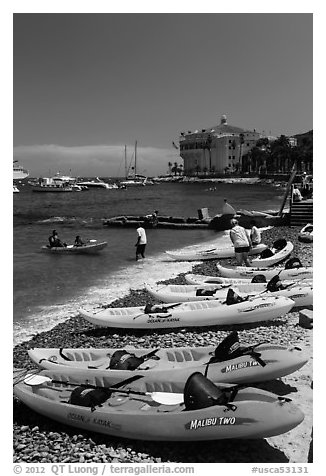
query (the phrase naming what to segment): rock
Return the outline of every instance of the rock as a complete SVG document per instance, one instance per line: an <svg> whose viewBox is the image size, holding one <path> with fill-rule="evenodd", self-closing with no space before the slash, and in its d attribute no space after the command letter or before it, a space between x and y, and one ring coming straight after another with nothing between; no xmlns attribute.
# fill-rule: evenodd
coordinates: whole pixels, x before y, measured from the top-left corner
<svg viewBox="0 0 326 476"><path fill-rule="evenodd" d="M304 328L308 329L312 329L313 327L313 311L309 309L304 309L299 312L299 325Z"/></svg>

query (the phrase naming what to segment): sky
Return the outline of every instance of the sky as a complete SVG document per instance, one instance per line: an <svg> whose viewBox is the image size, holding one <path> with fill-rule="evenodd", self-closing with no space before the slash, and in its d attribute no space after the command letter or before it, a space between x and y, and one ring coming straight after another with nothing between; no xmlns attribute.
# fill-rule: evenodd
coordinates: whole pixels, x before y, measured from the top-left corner
<svg viewBox="0 0 326 476"><path fill-rule="evenodd" d="M135 141L137 141L137 171L151 176L168 172L168 162L183 162L171 141L178 143L180 132L205 128L219 124L224 113L229 124L274 135L301 133L313 129L313 13L89 13L18 13L13 19L13 157L30 170L30 176L50 175L59 172L82 176L123 176L125 170L124 147L127 146L127 165L132 161Z"/></svg>

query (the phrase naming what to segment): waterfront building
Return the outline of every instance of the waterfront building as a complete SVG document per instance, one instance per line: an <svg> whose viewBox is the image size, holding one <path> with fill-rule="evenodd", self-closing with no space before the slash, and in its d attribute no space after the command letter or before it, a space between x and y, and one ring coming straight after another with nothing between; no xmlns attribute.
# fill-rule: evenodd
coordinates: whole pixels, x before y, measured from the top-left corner
<svg viewBox="0 0 326 476"><path fill-rule="evenodd" d="M214 126L204 129L194 131L182 132L179 140L180 150L180 155L184 161L184 174L189 176L194 175L199 175L229 173L241 173L243 168L243 159L256 144L257 140L264 136L254 129L253 131L230 125L228 125L226 116L222 115L219 125Z"/></svg>

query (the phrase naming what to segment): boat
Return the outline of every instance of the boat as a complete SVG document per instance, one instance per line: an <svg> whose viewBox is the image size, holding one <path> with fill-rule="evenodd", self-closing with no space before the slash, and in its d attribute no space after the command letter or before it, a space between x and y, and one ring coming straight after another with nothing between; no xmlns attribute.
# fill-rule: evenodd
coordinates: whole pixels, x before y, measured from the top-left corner
<svg viewBox="0 0 326 476"><path fill-rule="evenodd" d="M114 183L112 184L102 181L99 177L95 177L97 178L92 180L86 181L88 180L79 181L78 180L77 185L87 189L92 188L114 189L118 189L118 185Z"/></svg>
<svg viewBox="0 0 326 476"><path fill-rule="evenodd" d="M266 285L268 280L264 274L254 274L245 278L230 278L218 276L214 276L197 274L193 274L189 273L184 276L187 284L200 286L229 285L234 286L252 283L261 283ZM310 284L313 282L312 277L305 278L299 279L300 278L287 279L283 280L283 275L281 272L282 281L285 285L296 282L302 282L306 284L308 283ZM282 270L282 268L273 268L273 273L271 274L270 279L278 274L277 270ZM272 271L272 268L262 268L267 270ZM256 279L255 276L260 276ZM250 270L252 268L246 268ZM254 268L255 270L258 268Z"/></svg>
<svg viewBox="0 0 326 476"><path fill-rule="evenodd" d="M13 179L16 180L21 180L27 178L29 175L29 171L25 169L20 165L19 166L18 160L14 160L13 163Z"/></svg>
<svg viewBox="0 0 326 476"><path fill-rule="evenodd" d="M172 258L179 261L197 261L215 259L231 258L235 257L234 247L230 245L222 248L218 248L214 247L207 249L202 250L180 251L182 252L174 251L166 251L167 254ZM249 255L253 256L261 253L268 248L266 244L258 244L250 249Z"/></svg>
<svg viewBox="0 0 326 476"><path fill-rule="evenodd" d="M303 421L305 415L291 400L257 388L226 384L215 384L201 373L195 372L181 385L172 381L139 379L128 384L123 382L113 384L110 377L97 378L84 371L84 379L60 372L42 371L37 374L28 375L22 380L14 384L14 395L29 408L37 413L63 424L86 430L123 438L156 441L193 441L235 438L265 438L288 432Z"/></svg>
<svg viewBox="0 0 326 476"><path fill-rule="evenodd" d="M282 280L280 288L273 291L269 290L268 283L256 283L238 284L237 286L225 285L171 285L162 286L154 288L153 286L145 285L146 289L152 297L162 302L168 303L209 300L218 300L223 304L227 298L228 293L230 289L242 298L253 297L261 295L275 295L288 297L294 301L294 307L312 306L313 302L313 285L308 283L298 284L297 282L283 283Z"/></svg>
<svg viewBox="0 0 326 476"><path fill-rule="evenodd" d="M94 348L34 348L28 350L28 355L33 362L43 369L56 371L60 368L87 370L89 375L96 376L115 375L122 379L131 377L136 374L141 374L147 376L154 376L158 379L163 380L170 377L173 371L173 381L183 381L196 371L205 371L206 375L214 382L227 382L231 383L260 382L282 377L298 370L307 362L307 358L298 346L287 348L280 345L263 342L250 345L240 345L238 333L234 330L217 346L195 347L175 347L163 349L157 348L138 348L127 347L123 349L107 348L98 349Z"/></svg>
<svg viewBox="0 0 326 476"><path fill-rule="evenodd" d="M71 244L66 246L60 247L51 247L47 245L42 246L41 250L47 252L57 254L89 254L96 253L100 251L107 246L108 242L97 242L97 240L89 240L91 241L83 245L77 246Z"/></svg>
<svg viewBox="0 0 326 476"><path fill-rule="evenodd" d="M284 315L291 310L295 302L288 298L281 296L269 296L267 297L255 297L243 302L231 305L224 304L216 300L175 303L168 305L128 307L116 308L109 308L97 310L90 310L80 309L79 312L84 319L93 324L103 327L109 327L129 329L152 329L209 326L243 324L272 320Z"/></svg>
<svg viewBox="0 0 326 476"><path fill-rule="evenodd" d="M217 263L217 270L220 275L225 278L237 278L252 279L258 275L262 275L268 280L272 278L277 274L281 279L288 280L294 280L313 279L313 267L304 267L302 266L294 268L278 267L271 268L269 267L255 267L233 266L223 266L219 263ZM218 279L218 277L208 276L207 275L206 279Z"/></svg>
<svg viewBox="0 0 326 476"><path fill-rule="evenodd" d="M303 227L300 232L298 236L298 240L302 242L309 243L311 243L313 240L313 224L309 223Z"/></svg>
<svg viewBox="0 0 326 476"><path fill-rule="evenodd" d="M208 227L206 219L201 219L194 217L175 217L158 215L156 220L153 221L152 215L124 215L122 216L117 216L107 219L102 220L103 226L116 227L137 228L140 222L144 223L144 228L153 228L176 229L183 229L187 230L196 229L207 229Z"/></svg>
<svg viewBox="0 0 326 476"><path fill-rule="evenodd" d="M33 192L48 192L55 193L74 192L72 185L68 182L63 181L60 177L53 176L55 177L45 177L41 178L37 181L30 181L28 182L31 187Z"/></svg>
<svg viewBox="0 0 326 476"><path fill-rule="evenodd" d="M250 230L252 220L254 220L257 227L259 228L263 228L271 226L285 226L289 224L290 219L290 215L287 211L281 214L282 215L269 213L253 211L248 211L242 210L242 212L236 212L236 214L223 214L217 215L213 217L209 224L209 228L218 231L230 230L231 226L230 222L232 218L236 218L240 226Z"/></svg>
<svg viewBox="0 0 326 476"><path fill-rule="evenodd" d="M20 192L18 188L14 183L13 185L13 193L19 193Z"/></svg>
<svg viewBox="0 0 326 476"><path fill-rule="evenodd" d="M131 186L133 187L138 186L154 185L154 182L150 180L145 176L141 174L137 174L137 141L135 141L134 156L134 166L132 167L133 173L129 174L127 166L127 149L125 145L125 180L120 181L120 187L127 188ZM130 165L129 168L130 170Z"/></svg>
<svg viewBox="0 0 326 476"><path fill-rule="evenodd" d="M292 251L294 247L292 242L281 239L275 241L272 248L266 250L261 253L260 257L256 258L251 261L251 266L256 267L268 267L273 266L283 261L288 258Z"/></svg>

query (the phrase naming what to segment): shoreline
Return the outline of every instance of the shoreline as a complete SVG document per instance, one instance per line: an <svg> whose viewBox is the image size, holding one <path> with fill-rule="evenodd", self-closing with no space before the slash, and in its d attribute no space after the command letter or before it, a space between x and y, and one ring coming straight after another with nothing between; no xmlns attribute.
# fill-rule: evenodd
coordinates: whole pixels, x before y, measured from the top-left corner
<svg viewBox="0 0 326 476"><path fill-rule="evenodd" d="M52 463L79 462L146 463L144 462L165 463L238 463L303 463L307 462L310 444L312 425L312 330L298 327L299 311L294 309L284 318L269 322L244 326L238 331L241 343L250 344L265 340L287 346L299 345L309 358L308 363L300 370L286 377L257 386L291 398L298 404L305 414L305 420L297 427L285 434L262 440L221 440L186 443L182 442L149 442L134 440L127 440L89 432L61 424L30 411L26 412L26 407L14 397L14 462ZM128 344L136 347L203 346L219 342L233 329L230 325L227 330L217 327L202 327L179 329L164 329L155 331L96 328L79 316L73 316L49 330L35 335L34 337L15 346L13 362L15 367L36 368L29 359L26 350L33 347L122 347ZM299 242L297 237L300 227L278 227L262 231L262 240L269 246L278 238L285 237L294 243L293 256L298 256L304 266L312 266L312 245ZM108 307L118 307L143 305L148 302L155 302L142 287L132 290L125 296L110 303ZM196 264L190 263L190 272L216 275L216 260ZM157 282L185 284L184 273L179 273L176 277ZM235 260L226 259L221 262L235 264Z"/></svg>

